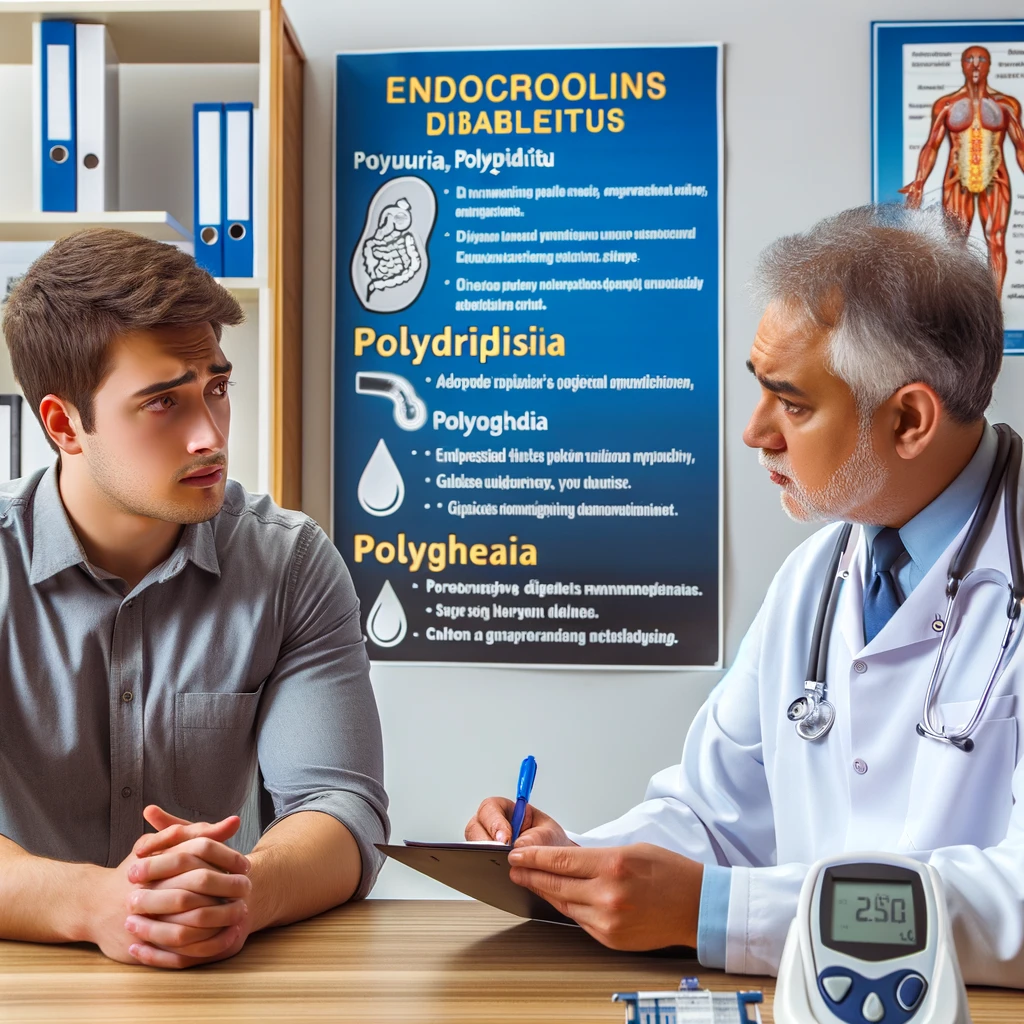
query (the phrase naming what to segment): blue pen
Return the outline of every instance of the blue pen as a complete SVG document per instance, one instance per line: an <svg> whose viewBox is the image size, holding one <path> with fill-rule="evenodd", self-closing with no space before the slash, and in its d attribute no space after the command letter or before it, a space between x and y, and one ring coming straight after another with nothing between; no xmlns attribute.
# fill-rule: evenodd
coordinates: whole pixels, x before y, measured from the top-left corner
<svg viewBox="0 0 1024 1024"><path fill-rule="evenodd" d="M517 790L517 797L512 817L512 835L509 845L514 845L520 834L526 809L532 790L536 774L536 760L532 755L528 755L522 762L519 775Z"/></svg>

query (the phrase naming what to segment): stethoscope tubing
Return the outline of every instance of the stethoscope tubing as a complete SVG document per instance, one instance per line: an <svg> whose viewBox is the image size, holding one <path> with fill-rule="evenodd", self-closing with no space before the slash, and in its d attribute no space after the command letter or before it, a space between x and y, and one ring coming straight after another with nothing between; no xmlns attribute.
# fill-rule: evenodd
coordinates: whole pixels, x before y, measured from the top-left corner
<svg viewBox="0 0 1024 1024"><path fill-rule="evenodd" d="M980 539L981 531L990 514L999 487L1006 475L1008 461L1011 454L1011 446L1010 429L1004 424L997 424L995 428L997 435L997 449L993 467L986 482L982 495L971 519L966 536L951 561L947 570L946 596L953 597L966 574L965 567L973 559ZM1012 533L1016 534L1016 524L1014 520Z"/></svg>
<svg viewBox="0 0 1024 1024"><path fill-rule="evenodd" d="M852 530L852 523L843 523L827 569L825 579L830 582L821 590L812 636L805 678L808 683L825 682L825 677L828 645L825 636L826 623L831 621L838 598L839 588L837 584L838 568L849 541Z"/></svg>

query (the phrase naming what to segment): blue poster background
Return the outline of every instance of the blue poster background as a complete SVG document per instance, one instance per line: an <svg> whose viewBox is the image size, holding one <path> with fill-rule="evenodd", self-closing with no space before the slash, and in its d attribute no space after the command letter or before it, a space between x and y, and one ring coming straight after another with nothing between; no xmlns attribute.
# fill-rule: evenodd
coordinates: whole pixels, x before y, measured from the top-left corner
<svg viewBox="0 0 1024 1024"><path fill-rule="evenodd" d="M706 666L720 661L721 51L712 46L426 51L338 55L336 80L334 534L360 595L371 657L377 660L575 665ZM563 340L564 354L503 354L481 360L464 341L461 354L416 353L413 339L471 333ZM504 477L535 479L527 490L486 487ZM439 450L466 458L504 458L501 462L438 463ZM629 462L573 461L579 453L605 453ZM398 496L388 498L388 464L402 477ZM541 462L513 462L514 452L540 453ZM457 507L474 504L496 513L466 514ZM504 154L497 175L485 154ZM628 509L669 514L622 515Z"/></svg>
<svg viewBox="0 0 1024 1024"><path fill-rule="evenodd" d="M872 22L872 202L903 204L905 198L898 190L908 183L903 179L903 45L931 46L946 44L969 46L981 37L990 42L1024 42L1024 21L965 20L954 22ZM1004 334L1004 353L1016 355L1024 354L1024 330L1006 330ZM1007 159L1013 160L1012 143L1008 140L1005 146ZM1021 200L1017 197L1010 201L1016 206ZM938 158L945 159L944 149Z"/></svg>

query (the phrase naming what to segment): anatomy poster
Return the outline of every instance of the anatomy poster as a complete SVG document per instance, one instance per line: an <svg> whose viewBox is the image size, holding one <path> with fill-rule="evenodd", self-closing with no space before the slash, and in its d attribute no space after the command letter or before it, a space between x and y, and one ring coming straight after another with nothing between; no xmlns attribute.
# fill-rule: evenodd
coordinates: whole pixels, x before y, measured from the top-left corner
<svg viewBox="0 0 1024 1024"><path fill-rule="evenodd" d="M1024 97L1024 22L973 21L969 22L873 23L874 85L874 195L880 201L900 201L912 206L940 204L987 253L993 277L1002 299L1005 322L1005 351L1024 354L1024 128L1020 119Z"/></svg>
<svg viewBox="0 0 1024 1024"><path fill-rule="evenodd" d="M371 658L381 661L565 666L710 667L721 662L722 53L718 45L347 53L337 57L335 167L334 539L354 576Z"/></svg>

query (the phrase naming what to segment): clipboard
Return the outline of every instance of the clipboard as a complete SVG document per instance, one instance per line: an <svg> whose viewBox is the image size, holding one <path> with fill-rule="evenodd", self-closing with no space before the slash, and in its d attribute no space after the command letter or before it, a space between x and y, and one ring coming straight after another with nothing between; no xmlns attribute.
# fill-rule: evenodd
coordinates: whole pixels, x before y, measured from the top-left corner
<svg viewBox="0 0 1024 1024"><path fill-rule="evenodd" d="M543 898L511 881L507 859L511 846L494 843L423 843L406 841L405 845L375 844L376 848L388 856L476 900L519 917L556 924L579 927L576 922L561 913Z"/></svg>

